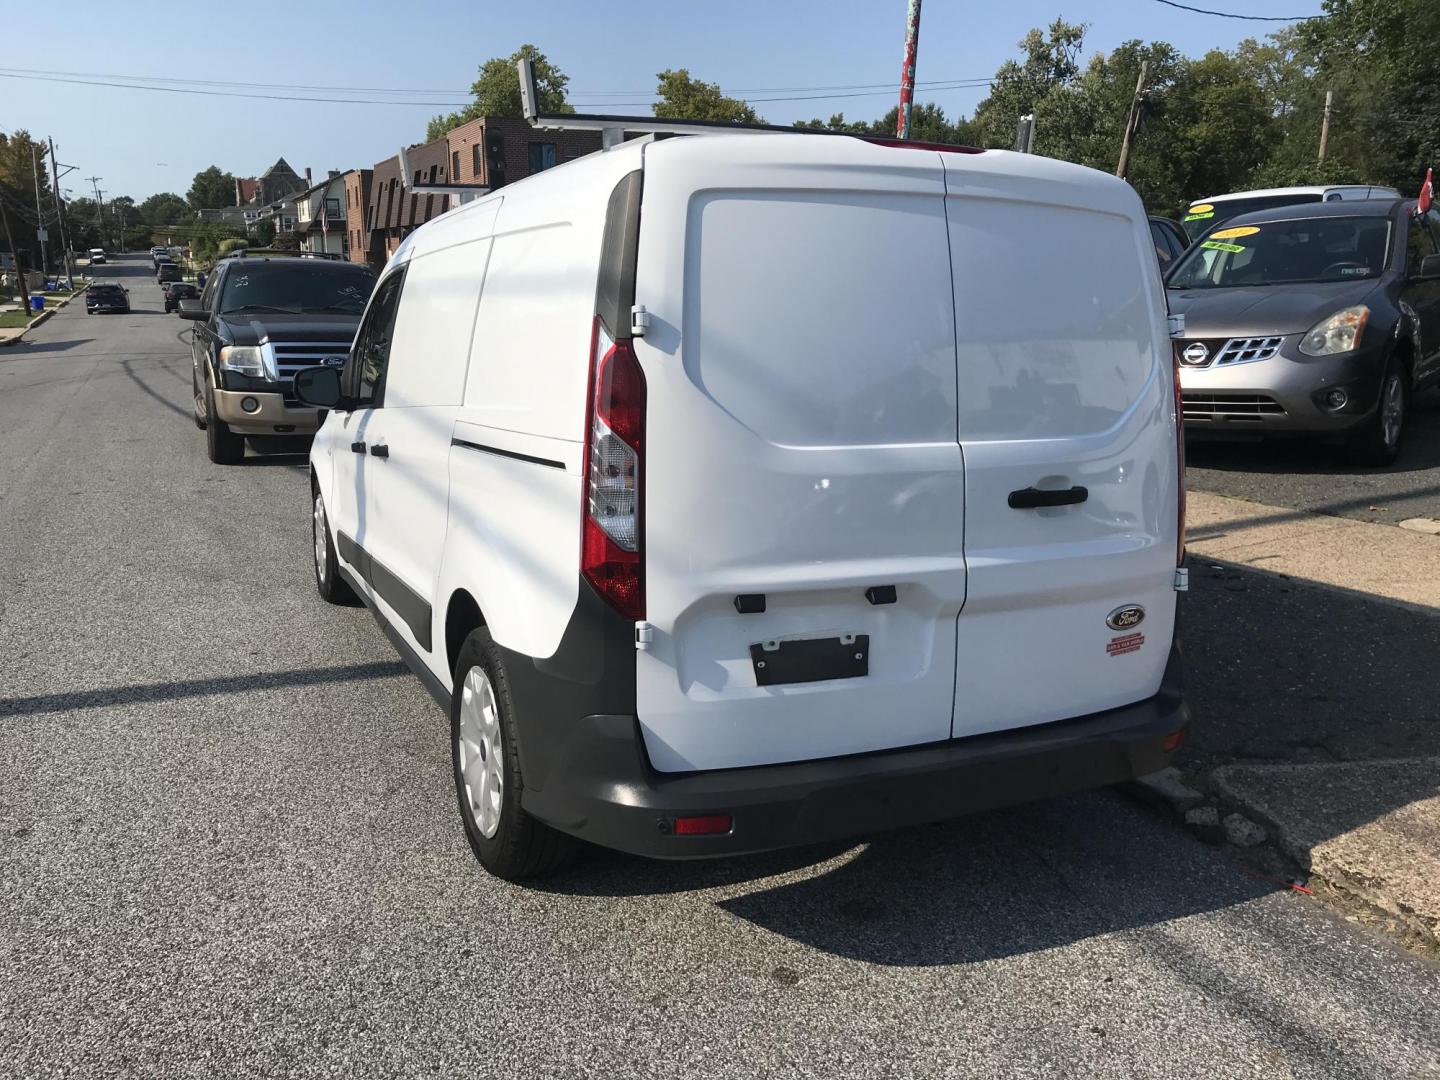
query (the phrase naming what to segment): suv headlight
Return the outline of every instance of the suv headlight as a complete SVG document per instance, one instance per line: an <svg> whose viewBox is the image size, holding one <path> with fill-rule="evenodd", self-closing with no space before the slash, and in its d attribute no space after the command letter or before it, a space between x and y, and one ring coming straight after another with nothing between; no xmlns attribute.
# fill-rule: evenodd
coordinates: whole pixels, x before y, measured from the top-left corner
<svg viewBox="0 0 1440 1080"><path fill-rule="evenodd" d="M225 346L220 349L219 358L220 367L238 374L261 379L273 379L277 377L268 372L264 348L259 346Z"/></svg>
<svg viewBox="0 0 1440 1080"><path fill-rule="evenodd" d="M1357 347L1370 313L1368 306L1362 304L1346 308L1333 314L1316 325L1302 337L1299 347L1301 353L1311 356L1327 356L1351 351Z"/></svg>

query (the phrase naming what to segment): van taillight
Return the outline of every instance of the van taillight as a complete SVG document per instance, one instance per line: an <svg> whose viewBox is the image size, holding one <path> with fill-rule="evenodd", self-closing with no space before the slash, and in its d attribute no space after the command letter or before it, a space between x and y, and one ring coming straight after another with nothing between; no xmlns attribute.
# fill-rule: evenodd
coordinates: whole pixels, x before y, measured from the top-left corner
<svg viewBox="0 0 1440 1080"><path fill-rule="evenodd" d="M613 340L597 315L593 328L584 463L581 571L585 578L612 607L629 619L640 620L645 614L642 503L646 389L643 374L628 339Z"/></svg>
<svg viewBox="0 0 1440 1080"><path fill-rule="evenodd" d="M1186 503L1184 436L1180 365L1180 343L1172 340L1172 371L1176 429L1177 477L1177 509L1178 513L1176 567L1183 566L1185 553Z"/></svg>

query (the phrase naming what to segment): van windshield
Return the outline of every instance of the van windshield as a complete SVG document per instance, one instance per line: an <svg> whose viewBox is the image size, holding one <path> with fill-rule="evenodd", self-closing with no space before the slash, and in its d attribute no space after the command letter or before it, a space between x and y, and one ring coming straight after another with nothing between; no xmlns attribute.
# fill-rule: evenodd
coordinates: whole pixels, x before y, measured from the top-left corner
<svg viewBox="0 0 1440 1080"><path fill-rule="evenodd" d="M1190 289L1352 281L1380 275L1389 261L1392 222L1386 217L1326 217L1280 221L1218 229L1190 248L1166 281L1169 289Z"/></svg>
<svg viewBox="0 0 1440 1080"><path fill-rule="evenodd" d="M220 314L246 310L296 314L318 314L361 315L374 285L374 273L363 267L332 262L305 264L246 263L242 262L227 273L218 308Z"/></svg>
<svg viewBox="0 0 1440 1080"><path fill-rule="evenodd" d="M1320 202L1322 197L1317 193L1309 194L1275 195L1193 204L1182 218L1182 224L1192 243L1202 234L1232 218L1259 210L1290 205L1298 205Z"/></svg>

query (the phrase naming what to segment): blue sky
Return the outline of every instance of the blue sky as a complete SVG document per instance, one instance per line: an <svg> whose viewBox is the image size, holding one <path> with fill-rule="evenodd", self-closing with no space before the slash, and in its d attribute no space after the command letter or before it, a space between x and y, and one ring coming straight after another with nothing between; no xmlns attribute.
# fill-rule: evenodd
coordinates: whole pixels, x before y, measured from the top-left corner
<svg viewBox="0 0 1440 1080"><path fill-rule="evenodd" d="M480 62L532 41L571 77L571 100L598 112L602 102L643 103L653 96L655 71L677 66L746 98L800 96L803 91L761 89L898 83L906 0L704 0L514 3L455 0L368 0L250 7L176 2L83 0L77 4L27 5L22 41L14 18L7 19L1 73L24 69L75 73L97 81L115 75L264 84L245 92L277 94L287 100L258 100L0 78L0 129L55 137L60 162L81 166L61 184L82 195L90 186L73 178L99 174L105 196L187 190L195 171L213 163L238 175L257 175L282 154L298 172L371 166L407 142L419 141L438 105L323 103L295 101L302 91L276 90L276 84L417 89L416 101L461 102ZM1182 12L1152 0L925 0L917 74L920 82L989 77L1028 29L1059 17L1088 23L1087 53L1111 48L1130 37L1167 40L1192 56L1281 26ZM840 112L866 120L884 113L898 97L893 87L865 96L754 102L766 119L779 123ZM1199 6L1246 14L1305 15L1319 11L1320 0L1192 0ZM952 114L971 114L984 88L919 93ZM614 111L648 112L639 105Z"/></svg>

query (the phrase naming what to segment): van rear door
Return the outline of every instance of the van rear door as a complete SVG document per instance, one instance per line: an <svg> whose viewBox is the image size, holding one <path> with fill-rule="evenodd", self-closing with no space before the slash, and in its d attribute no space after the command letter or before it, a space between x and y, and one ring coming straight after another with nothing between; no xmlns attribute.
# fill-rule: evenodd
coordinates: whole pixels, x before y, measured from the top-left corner
<svg viewBox="0 0 1440 1080"><path fill-rule="evenodd" d="M965 463L967 596L958 624L954 736L1060 720L1135 702L1157 693L1170 649L1175 615L1174 573L1178 530L1176 417L1163 301L1143 209L1127 184L1061 163L994 153L976 157L945 154L948 228L952 257L958 369L958 430Z"/></svg>
<svg viewBox="0 0 1440 1080"><path fill-rule="evenodd" d="M712 769L820 758L944 740L950 737L958 612L964 599L964 473L957 433L954 319L940 155L884 149L846 138L739 135L666 141L646 148L635 299L651 313L650 329L634 346L648 386L643 471L647 619L653 626L653 644L637 656L637 711L651 763L662 771Z"/></svg>

